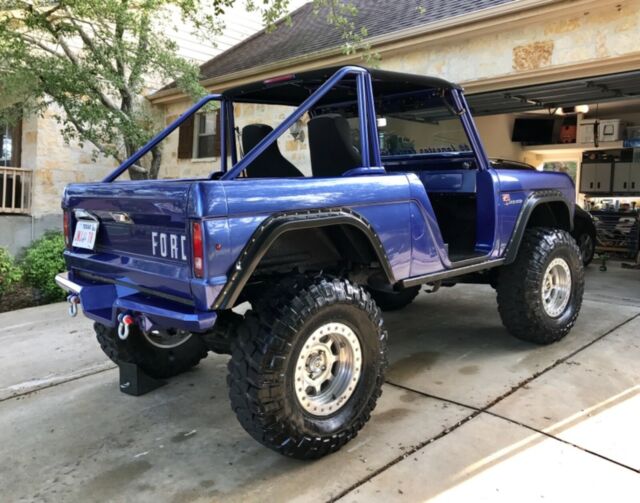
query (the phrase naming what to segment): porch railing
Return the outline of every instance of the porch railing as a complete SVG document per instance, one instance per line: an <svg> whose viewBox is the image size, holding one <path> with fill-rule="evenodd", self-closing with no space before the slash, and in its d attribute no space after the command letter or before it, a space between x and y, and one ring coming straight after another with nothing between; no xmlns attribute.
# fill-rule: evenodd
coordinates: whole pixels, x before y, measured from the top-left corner
<svg viewBox="0 0 640 503"><path fill-rule="evenodd" d="M8 167L0 167L0 213L27 214L31 211L31 201L32 171L28 169Z"/></svg>

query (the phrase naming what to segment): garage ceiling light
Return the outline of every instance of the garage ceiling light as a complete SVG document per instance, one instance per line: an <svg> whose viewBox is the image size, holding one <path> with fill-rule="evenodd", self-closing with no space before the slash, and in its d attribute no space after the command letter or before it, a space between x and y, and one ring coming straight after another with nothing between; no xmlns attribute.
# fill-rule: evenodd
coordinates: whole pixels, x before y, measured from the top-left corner
<svg viewBox="0 0 640 503"><path fill-rule="evenodd" d="M572 107L562 107L555 110L555 115L567 115L576 114L580 113L585 114L589 112L589 105L579 105Z"/></svg>

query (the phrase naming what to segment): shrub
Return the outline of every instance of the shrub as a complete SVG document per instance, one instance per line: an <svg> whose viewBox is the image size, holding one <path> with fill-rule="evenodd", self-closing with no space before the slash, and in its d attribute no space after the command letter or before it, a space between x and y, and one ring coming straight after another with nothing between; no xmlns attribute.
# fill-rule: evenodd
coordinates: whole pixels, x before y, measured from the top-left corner
<svg viewBox="0 0 640 503"><path fill-rule="evenodd" d="M63 234L60 232L48 232L41 238L33 242L27 249L22 262L22 268L25 282L40 291L44 301L52 302L65 299L65 292L57 286L54 279L56 274L65 270L65 263L63 257L63 252L65 247Z"/></svg>
<svg viewBox="0 0 640 503"><path fill-rule="evenodd" d="M5 248L0 247L0 298L6 292L7 288L21 279L22 274L20 268L15 263L13 258Z"/></svg>

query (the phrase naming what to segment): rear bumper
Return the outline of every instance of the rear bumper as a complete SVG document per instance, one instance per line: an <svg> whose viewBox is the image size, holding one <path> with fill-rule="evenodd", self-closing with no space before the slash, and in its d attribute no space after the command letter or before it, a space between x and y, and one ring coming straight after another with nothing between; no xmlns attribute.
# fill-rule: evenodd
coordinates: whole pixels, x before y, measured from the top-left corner
<svg viewBox="0 0 640 503"><path fill-rule="evenodd" d="M199 311L192 306L161 298L155 298L128 287L119 285L94 282L74 276L70 271L58 274L55 278L57 285L64 290L79 297L84 313L87 317L107 326L113 327L117 325L118 314L125 312L139 318L143 317L156 327L180 329L192 332L205 332L214 326L217 316L215 311Z"/></svg>

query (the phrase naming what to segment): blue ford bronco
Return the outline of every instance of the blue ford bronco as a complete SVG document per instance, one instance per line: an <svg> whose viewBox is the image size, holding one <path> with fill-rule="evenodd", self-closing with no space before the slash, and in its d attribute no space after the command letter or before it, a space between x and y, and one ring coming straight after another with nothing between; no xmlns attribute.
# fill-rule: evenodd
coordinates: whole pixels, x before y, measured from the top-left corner
<svg viewBox="0 0 640 503"><path fill-rule="evenodd" d="M245 430L261 443L285 455L309 460L335 451L351 440L370 418L384 382L387 336L381 312L409 305L424 285L430 291L460 283L487 283L496 290L499 314L509 334L526 341L545 345L563 338L574 325L581 306L584 280L580 253L572 236L575 190L571 179L564 174L493 168L489 161L460 87L438 78L347 66L292 74L236 87L201 100L100 183L70 184L64 191L63 201L67 272L56 277L59 285L69 292L70 311L75 313L78 303L93 322L100 346L112 361L133 363L153 378L168 378L192 368L211 351L230 355L227 381L232 408ZM211 101L218 103L219 168L199 179L116 181L149 151ZM276 128L255 122L237 129L238 110L275 106L292 110ZM307 167L290 162L276 140L294 128L306 134L308 149Z"/></svg>

